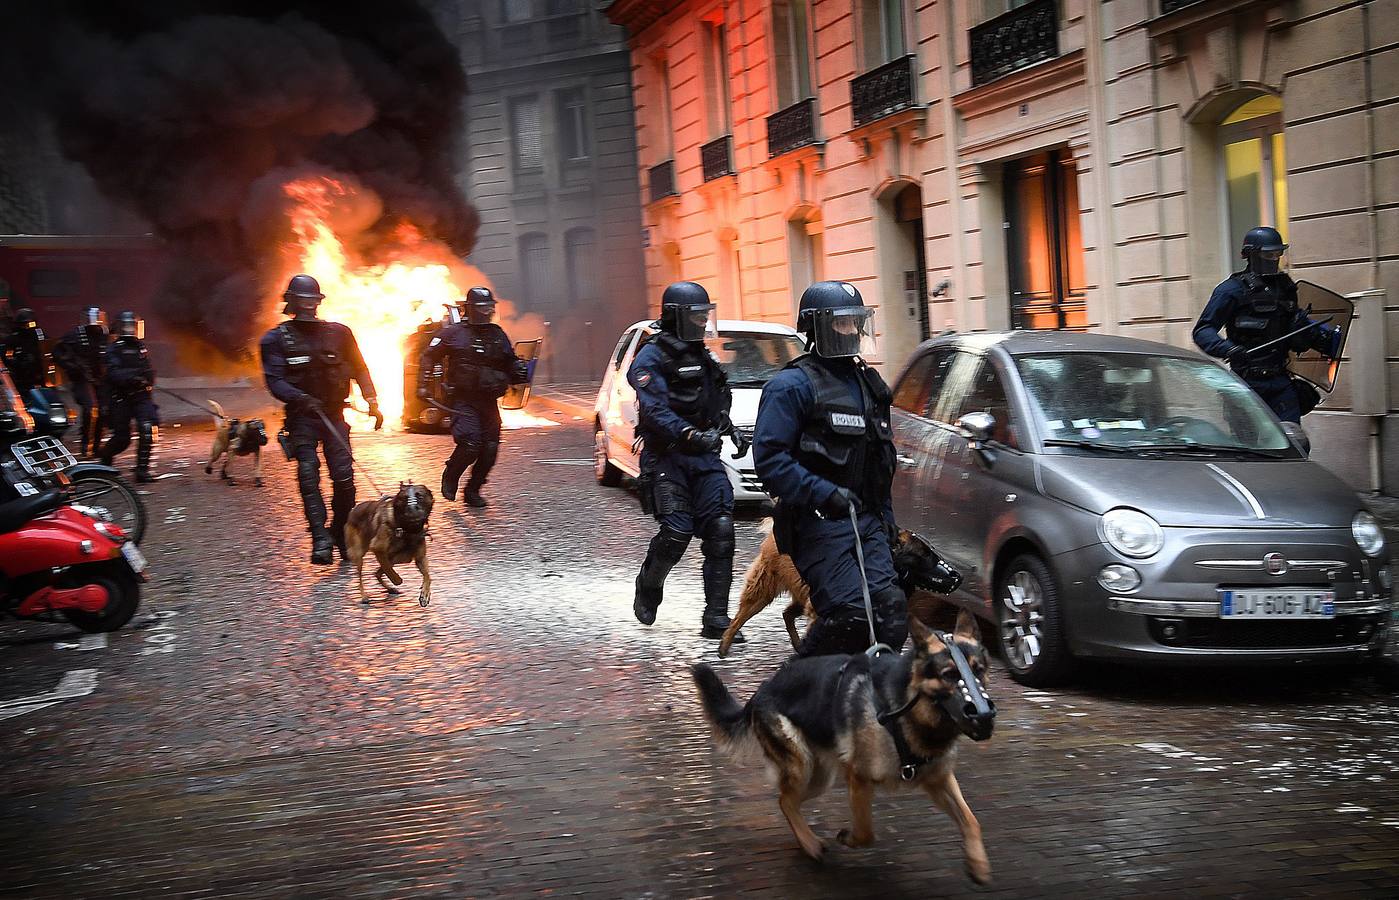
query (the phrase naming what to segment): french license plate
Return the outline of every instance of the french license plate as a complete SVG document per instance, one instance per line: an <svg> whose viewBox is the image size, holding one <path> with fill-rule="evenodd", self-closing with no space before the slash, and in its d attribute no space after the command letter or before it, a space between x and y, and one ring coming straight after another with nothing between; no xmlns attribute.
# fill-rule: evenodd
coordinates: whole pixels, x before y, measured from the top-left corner
<svg viewBox="0 0 1399 900"><path fill-rule="evenodd" d="M1260 589L1256 590L1220 590L1220 618L1279 619L1292 619L1333 618L1335 614L1335 592L1297 589Z"/></svg>
<svg viewBox="0 0 1399 900"><path fill-rule="evenodd" d="M131 567L133 571L139 574L147 567L148 563L146 559L134 543L126 542L121 545L121 551L126 560Z"/></svg>

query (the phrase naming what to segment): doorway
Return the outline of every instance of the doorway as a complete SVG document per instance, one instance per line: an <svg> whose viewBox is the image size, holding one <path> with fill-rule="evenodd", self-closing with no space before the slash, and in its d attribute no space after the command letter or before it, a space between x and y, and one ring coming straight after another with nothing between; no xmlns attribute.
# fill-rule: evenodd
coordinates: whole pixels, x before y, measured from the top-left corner
<svg viewBox="0 0 1399 900"><path fill-rule="evenodd" d="M880 203L878 246L880 257L881 302L878 351L891 373L897 372L917 345L930 336L921 188L916 184L904 183L888 189Z"/></svg>
<svg viewBox="0 0 1399 900"><path fill-rule="evenodd" d="M1087 327L1086 291L1076 171L1072 157L1062 148L1007 162L1004 168L1005 225L1008 281L1012 329L1059 329L1082 330Z"/></svg>

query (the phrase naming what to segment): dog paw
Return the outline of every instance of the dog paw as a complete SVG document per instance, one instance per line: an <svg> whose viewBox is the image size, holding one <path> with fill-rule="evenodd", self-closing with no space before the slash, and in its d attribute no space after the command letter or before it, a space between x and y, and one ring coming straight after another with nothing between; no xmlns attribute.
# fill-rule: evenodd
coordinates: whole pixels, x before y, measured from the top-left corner
<svg viewBox="0 0 1399 900"><path fill-rule="evenodd" d="M988 859L984 858L979 859L967 858L965 864L967 874L974 882L980 885L985 885L991 883L991 870Z"/></svg>
<svg viewBox="0 0 1399 900"><path fill-rule="evenodd" d="M851 829L841 829L837 835L837 840L846 847L857 848L869 846L873 843L873 836L861 840L856 838Z"/></svg>
<svg viewBox="0 0 1399 900"><path fill-rule="evenodd" d="M430 603L430 599L426 596L420 595L418 599L420 606L426 608Z"/></svg>
<svg viewBox="0 0 1399 900"><path fill-rule="evenodd" d="M804 854L809 857L812 861L819 863L824 862L825 844L817 839L809 843L807 842L801 842L801 848Z"/></svg>
<svg viewBox="0 0 1399 900"><path fill-rule="evenodd" d="M401 590L395 587L386 585L385 588L386 592L391 596L397 596L401 594Z"/></svg>

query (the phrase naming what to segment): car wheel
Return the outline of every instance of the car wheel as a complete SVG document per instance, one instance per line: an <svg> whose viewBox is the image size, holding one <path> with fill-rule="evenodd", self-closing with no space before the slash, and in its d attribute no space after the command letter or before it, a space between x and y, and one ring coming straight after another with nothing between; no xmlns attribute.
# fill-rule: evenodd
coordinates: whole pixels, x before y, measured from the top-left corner
<svg viewBox="0 0 1399 900"><path fill-rule="evenodd" d="M608 439L605 431L599 427L595 427L594 454L594 462L595 478L600 485L607 487L615 487L621 484L622 472L610 462L607 449Z"/></svg>
<svg viewBox="0 0 1399 900"><path fill-rule="evenodd" d="M1073 671L1074 660L1067 646L1064 621L1055 579L1048 566L1037 555L1026 554L1015 557L1006 567L996 584L995 611L1002 652L1014 680L1030 687L1046 687L1063 683Z"/></svg>

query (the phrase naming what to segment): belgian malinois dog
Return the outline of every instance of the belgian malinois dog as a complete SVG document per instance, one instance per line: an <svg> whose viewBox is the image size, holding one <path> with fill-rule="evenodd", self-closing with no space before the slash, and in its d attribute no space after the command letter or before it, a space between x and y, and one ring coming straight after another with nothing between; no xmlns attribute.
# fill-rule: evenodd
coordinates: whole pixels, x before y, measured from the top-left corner
<svg viewBox="0 0 1399 900"><path fill-rule="evenodd" d="M801 639L796 626L797 616L805 616L809 627L817 616L810 602L810 589L803 581L790 557L779 552L769 519L763 526L766 536L757 556L748 567L736 614L721 639L718 651L720 657L727 656L733 638L741 626L768 606L782 593L789 593L790 601L782 614L793 649L797 648ZM910 617L919 619L929 626L944 625L951 622L954 608L936 595L951 594L962 583L961 575L942 559L927 540L909 530L900 530L892 550L893 561L898 580L908 599Z"/></svg>
<svg viewBox="0 0 1399 900"><path fill-rule="evenodd" d="M424 607L430 604L431 586L427 556L427 524L434 502L433 494L425 485L401 483L397 494L357 504L350 513L345 530L347 557L357 570L359 596L362 603L368 603L363 584L363 570L365 555L372 553L380 566L374 573L377 581L390 595L397 595L403 579L394 569L394 565L413 561L422 575L419 602Z"/></svg>
<svg viewBox="0 0 1399 900"><path fill-rule="evenodd" d="M903 654L793 657L740 707L711 667L701 663L691 667L706 717L719 747L733 753L755 746L762 751L776 777L779 805L803 851L818 862L826 849L800 812L803 802L824 793L837 773L844 775L850 794L852 826L836 836L847 847L866 847L874 841L871 803L875 787L919 786L960 826L966 871L978 884L990 881L990 868L978 822L963 798L954 773L957 740L964 734L979 742L991 736L996 709L985 692L986 656L974 617L962 611L952 634L932 631L916 618L909 619L913 647Z"/></svg>
<svg viewBox="0 0 1399 900"><path fill-rule="evenodd" d="M268 443L264 422L259 417L243 421L227 416L220 404L212 400L208 400L215 414L216 434L212 445L210 457L205 469L205 474L212 474L214 464L223 458L219 477L230 485L236 482L228 475L228 466L235 456L253 455L254 459L253 475L255 485L262 486L263 482L261 470L261 448Z"/></svg>

